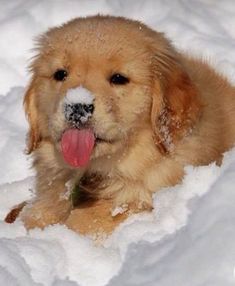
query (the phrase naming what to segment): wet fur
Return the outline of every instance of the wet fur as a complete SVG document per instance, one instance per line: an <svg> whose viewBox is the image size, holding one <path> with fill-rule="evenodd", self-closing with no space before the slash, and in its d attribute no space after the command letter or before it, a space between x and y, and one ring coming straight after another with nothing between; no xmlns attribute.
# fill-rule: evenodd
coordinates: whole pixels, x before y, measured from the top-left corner
<svg viewBox="0 0 235 286"><path fill-rule="evenodd" d="M24 208L21 216L27 227L44 226L53 223L66 222L70 214L72 207L67 195L68 189L65 185L69 180L72 186L79 183L81 178L95 176L100 179L94 184L85 179L87 191L97 199L108 200L113 207L128 204L131 209L152 209L152 194L164 187L175 185L182 180L185 165L204 165L214 161L220 162L223 152L231 148L235 141L235 90L224 77L217 73L205 62L188 56L175 50L163 34L153 31L140 22L128 20L123 18L95 16L86 18L78 18L60 27L51 29L39 39L37 47L38 55L34 58L31 66L32 78L24 102L30 125L28 144L28 151L33 153L35 168L37 172L36 185L36 198ZM91 125L97 133L108 141L96 147L89 165L86 169L72 169L63 161L60 151L60 135L67 126L59 109L59 103L68 89L83 85L95 95L95 110ZM122 86L111 86L107 80L113 72L120 72L130 78L130 84ZM53 73L59 68L69 69L69 77L62 83L54 82Z"/></svg>

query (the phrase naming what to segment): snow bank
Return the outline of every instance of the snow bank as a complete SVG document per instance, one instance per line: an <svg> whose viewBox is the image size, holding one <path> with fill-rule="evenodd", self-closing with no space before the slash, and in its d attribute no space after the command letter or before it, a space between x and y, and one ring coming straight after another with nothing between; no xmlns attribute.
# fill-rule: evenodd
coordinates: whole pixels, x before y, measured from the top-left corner
<svg viewBox="0 0 235 286"><path fill-rule="evenodd" d="M235 169L235 150L228 153L221 168L213 164L209 166L196 168L188 166L186 177L181 185L163 190L154 196L154 212L134 215L117 228L114 233L99 246L95 245L91 239L77 234L62 226L51 226L44 230L35 229L27 233L19 220L13 225L9 225L2 222L0 226L0 266L5 270L0 275L0 279L19 281L10 285L35 285L40 282L44 285L51 285L58 280L64 281L68 278L79 283L78 285L96 286L107 285L157 285L172 285L173 281L179 279L184 286L192 279L189 285L198 285L198 282L204 282L206 286L207 278L214 285L226 285L222 283L233 281L233 269L235 265L235 230L232 226L235 218L234 206L235 196L233 191L235 180L232 173ZM8 208L18 202L28 198L26 191L33 183L33 179L14 183L14 188L4 185L0 187L0 193L4 203L1 219L6 212L5 202ZM120 274L108 283L120 270Z"/></svg>
<svg viewBox="0 0 235 286"><path fill-rule="evenodd" d="M151 27L167 33L177 47L206 58L218 69L234 81L235 65L235 54L234 50L235 38L235 4L233 0L215 1L206 0L202 1L138 0L116 0L104 1L81 0L53 1L16 0L2 2L0 20L0 95L0 166L1 170L0 183L0 285L33 285L72 286L130 285L167 286L178 285L183 286L210 285L217 286L234 285L235 281L234 271L235 265L235 210L234 174L235 170L235 149L227 153L221 167L214 165L196 168L186 167L187 175L181 185L163 190L154 196L154 212L134 215L117 228L111 236L106 239L102 245L95 245L91 239L77 234L59 225L51 226L43 231L36 229L27 233L20 221L12 225L4 224L3 219L8 210L14 205L31 197L34 186L34 172L29 168L31 161L24 154L27 125L23 112L22 99L28 77L25 68L32 53L30 51L33 45L32 38L51 26L56 25L75 17L101 13L126 16L143 21Z"/></svg>
<svg viewBox="0 0 235 286"><path fill-rule="evenodd" d="M25 145L25 137L26 131L28 127L23 111L23 95L25 90L19 87L15 87L10 90L11 91L5 95L7 96L0 96L0 135L1 139L0 144L0 163L1 169L0 184L9 183L14 182L18 180L22 180L33 174L33 170L30 169L31 163L30 157L26 158L24 153Z"/></svg>

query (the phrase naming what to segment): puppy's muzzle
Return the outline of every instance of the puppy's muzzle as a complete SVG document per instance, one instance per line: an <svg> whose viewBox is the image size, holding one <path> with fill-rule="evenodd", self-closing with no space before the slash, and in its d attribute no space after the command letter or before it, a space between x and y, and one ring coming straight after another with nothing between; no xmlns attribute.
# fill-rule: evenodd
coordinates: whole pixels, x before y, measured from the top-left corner
<svg viewBox="0 0 235 286"><path fill-rule="evenodd" d="M70 103L66 103L64 107L64 112L66 120L70 123L77 126L78 125L87 123L87 122L92 115L94 110L94 106L93 104L89 104L73 103L75 104Z"/></svg>

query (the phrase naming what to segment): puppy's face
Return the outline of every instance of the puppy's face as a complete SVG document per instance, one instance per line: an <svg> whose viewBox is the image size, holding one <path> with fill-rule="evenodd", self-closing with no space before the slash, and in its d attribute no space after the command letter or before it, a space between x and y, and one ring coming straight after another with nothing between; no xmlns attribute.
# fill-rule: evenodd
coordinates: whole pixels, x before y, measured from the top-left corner
<svg viewBox="0 0 235 286"><path fill-rule="evenodd" d="M152 128L158 145L163 145L165 151L174 138L168 138L174 127L165 119L166 115L176 116L181 124L181 118L173 111L174 107L167 108L172 104L167 95L172 86L182 86L181 82L183 77L184 85L181 90L186 89L187 93L193 93L189 79L181 70L173 57L170 45L163 37L137 22L126 20L122 18L102 17L92 17L84 19L77 19L59 28L52 29L39 40L39 54L32 63L33 79L25 98L26 110L29 114L31 126L30 141L29 149L35 149L38 142L44 138L48 138L53 141L59 150L60 142L63 133L70 128L87 128L92 129L96 137L96 143L93 156L97 157L105 155L118 149L125 144L132 134L144 128ZM75 102L71 97L76 97L76 92L85 94L89 97L88 102ZM168 124L166 134L159 124ZM181 93L180 103L184 101L183 91Z"/></svg>
<svg viewBox="0 0 235 286"><path fill-rule="evenodd" d="M105 31L100 35L101 39L96 36L97 31L95 29L87 35L86 31L80 31L80 37L76 40L74 44L68 42L64 48L60 43L56 44L58 55L53 53L47 57L44 68L48 69L47 73L42 79L40 83L42 87L41 106L45 103L44 110L48 108L47 113L52 129L56 133L52 136L59 138L62 131L75 122L68 122L65 117L64 110L64 102L72 89L76 98L76 90L79 98L79 87L84 88L93 98L93 103L94 111L90 115L88 121L78 123L78 127L81 129L83 124L93 129L96 136L100 144L101 141L114 143L124 138L139 125L141 125L149 116L149 111L151 100L149 93L149 70L147 66L142 63L147 61L143 50L139 49L139 55L132 45L127 43L128 39L120 35L112 35ZM63 79L59 80L55 79L55 75L59 72L67 74ZM49 99L52 104L48 106ZM75 38L76 34L70 36Z"/></svg>

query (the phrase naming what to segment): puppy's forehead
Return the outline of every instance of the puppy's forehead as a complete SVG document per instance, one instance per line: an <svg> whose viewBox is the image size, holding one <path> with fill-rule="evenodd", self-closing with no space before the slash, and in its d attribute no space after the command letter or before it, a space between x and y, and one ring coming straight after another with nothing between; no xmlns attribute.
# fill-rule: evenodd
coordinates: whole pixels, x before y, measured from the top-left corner
<svg viewBox="0 0 235 286"><path fill-rule="evenodd" d="M131 59L145 54L146 50L146 45L143 43L146 35L146 27L140 23L112 17L89 17L91 18L77 19L68 23L61 27L52 29L42 38L41 45L41 49L47 51L47 54L58 54L64 57L76 57L81 58L88 57L93 60L95 59L109 59L113 60L115 57L121 59L127 58Z"/></svg>

